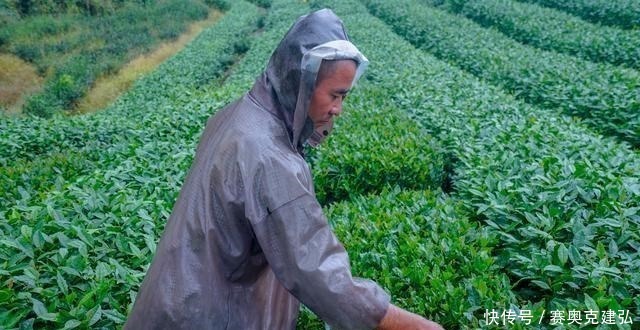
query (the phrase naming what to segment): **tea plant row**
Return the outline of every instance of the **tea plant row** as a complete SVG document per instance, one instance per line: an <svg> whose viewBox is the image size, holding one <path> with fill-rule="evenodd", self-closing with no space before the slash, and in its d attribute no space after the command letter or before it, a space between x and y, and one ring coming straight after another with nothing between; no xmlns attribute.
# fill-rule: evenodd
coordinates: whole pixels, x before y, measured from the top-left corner
<svg viewBox="0 0 640 330"><path fill-rule="evenodd" d="M547 50L573 55L596 62L607 62L617 65L623 65L636 69L640 68L640 30L626 30L589 23L567 13L533 4L523 3L512 0L494 0L486 1L472 0L466 1L446 0L441 8L445 8L453 12L461 14L486 27L492 26L517 41ZM437 4L443 1L435 0L429 4Z"/></svg>
<svg viewBox="0 0 640 330"><path fill-rule="evenodd" d="M569 115L579 117L594 130L617 137L637 147L640 143L640 74L636 71L610 65L585 61L570 56L544 51L521 44L494 30L486 29L467 19L423 4L415 0L405 0L393 4L380 1L367 1L369 9L392 26L397 33L404 36L415 45L434 54L441 59L450 61L479 77L504 88L532 103L545 107L557 108Z"/></svg>
<svg viewBox="0 0 640 330"><path fill-rule="evenodd" d="M54 182L55 188L40 192L37 187L18 188L20 195L4 204L0 211L0 263L1 267L0 280L4 285L0 292L0 325L4 328L38 328L115 327L123 322L141 280L189 165L197 136L209 114L227 101L198 97L197 86L223 74L230 60L235 40L245 40L257 26L260 16L258 8L244 2L235 2L220 22L199 37L182 52L163 65L154 73L138 82L135 88L107 111L91 116L78 117L76 122L82 141L102 129L111 141L103 145L89 143L76 149L81 168L91 169L75 173L64 160L59 165L69 178L55 178L55 173L43 173L52 177L41 179ZM3 188L22 183L23 177L19 176L16 183L2 178ZM65 152L60 152L60 158L64 159Z"/></svg>
<svg viewBox="0 0 640 330"><path fill-rule="evenodd" d="M353 37L359 45L372 42L366 53L374 59L374 52L379 52L380 70L375 74L390 79L385 83L398 107L411 111L427 131L440 140L452 159L454 196L460 199L473 217L490 226L502 242L498 259L512 279L520 300L543 306L566 309L574 307L585 310L592 297L603 310L613 305L637 310L640 279L636 274L640 263L631 260L637 259L640 183L637 177L640 160L627 146L597 136L572 119L557 115L552 111L530 106L413 48L392 34L384 25L360 16L357 20L361 24L350 24ZM352 14L366 11L351 3L346 3ZM356 26L367 26L360 35ZM419 11L415 10L403 12L408 16ZM576 294L576 287L587 294ZM386 6L379 1L375 6Z"/></svg>
<svg viewBox="0 0 640 330"><path fill-rule="evenodd" d="M577 0L573 1L551 0L517 0L519 1L535 3L554 8L560 9L596 23L613 26L618 26L627 29L631 29L640 26L640 5L637 1L631 0L610 1L604 0Z"/></svg>
<svg viewBox="0 0 640 330"><path fill-rule="evenodd" d="M23 108L24 112L43 117L49 117L55 113L71 109L100 76L116 73L121 66L135 57L148 51L164 41L177 38L186 28L189 22L206 18L212 4L211 1L190 0L186 3L182 1L166 1L147 4L129 1L126 5L120 4L118 9L97 15L67 14L57 17L52 14L26 16L10 22L0 30L0 45L6 51L34 65L45 80L42 91L27 97ZM23 2L28 6L32 2Z"/></svg>
<svg viewBox="0 0 640 330"><path fill-rule="evenodd" d="M93 115L72 117L58 116L51 119L29 118L13 118L0 121L0 174L3 186L0 205L12 205L16 200L37 189L41 192L49 187L55 188L54 183L60 180L72 181L75 176L89 173L99 164L110 164L118 161L119 154L152 137L161 140L182 134L194 134L202 120L178 120L183 114L174 110L186 103L201 88L221 77L234 60L235 55L246 50L249 33L256 28L257 18L222 23L222 28L203 32L199 38L196 46L186 49L175 57L191 65L174 65L170 62L163 64L158 70L134 85L132 92L122 97L105 111ZM142 128L153 128L156 132L152 134Z"/></svg>
<svg viewBox="0 0 640 330"><path fill-rule="evenodd" d="M529 308L539 317L543 309L639 308L638 221L640 185L637 178L638 158L627 146L596 136L576 121L526 104L411 46L357 1L312 1L312 8L331 6L344 20L352 39L371 61L369 72L348 98L346 108L327 143L309 153L318 196L327 206L327 215L350 254L355 275L372 278L389 290L395 303L441 322L448 328L477 328L483 326L483 309ZM10 308L0 310L8 328L18 324L44 327L113 326L122 322L132 303L192 157L195 144L206 118L225 104L245 93L292 22L310 9L306 4L272 0L262 34L255 38L248 37L260 19L256 8L239 1L223 20L159 70L136 85L133 91L104 113L80 118L73 134L46 141L56 126L31 134L42 137L40 155L33 156L18 143L9 143L18 160L41 171L37 180L49 182L51 189L40 190L34 186L13 190L0 214L0 242L5 248L0 260L6 270L0 278L9 288L0 289L0 301ZM245 50L252 45L221 87L211 79L222 75L233 59L222 55ZM322 323L305 309L297 325L301 328L323 328ZM39 169L50 159L65 175L55 180L55 172ZM25 171L7 183L20 185L30 181ZM102 131L104 142L87 139ZM7 127L31 126L25 122L13 122ZM232 40L241 36L242 42L234 47ZM211 76L201 71L213 67Z"/></svg>

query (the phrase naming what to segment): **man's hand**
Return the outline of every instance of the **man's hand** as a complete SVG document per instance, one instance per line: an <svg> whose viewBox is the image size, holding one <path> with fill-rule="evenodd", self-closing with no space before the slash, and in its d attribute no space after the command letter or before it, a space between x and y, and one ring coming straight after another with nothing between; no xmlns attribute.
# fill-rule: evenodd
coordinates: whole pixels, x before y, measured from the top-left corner
<svg viewBox="0 0 640 330"><path fill-rule="evenodd" d="M444 328L436 323L428 320L421 316L407 311L392 304L390 304L385 315L381 321L377 329L382 330L444 330Z"/></svg>

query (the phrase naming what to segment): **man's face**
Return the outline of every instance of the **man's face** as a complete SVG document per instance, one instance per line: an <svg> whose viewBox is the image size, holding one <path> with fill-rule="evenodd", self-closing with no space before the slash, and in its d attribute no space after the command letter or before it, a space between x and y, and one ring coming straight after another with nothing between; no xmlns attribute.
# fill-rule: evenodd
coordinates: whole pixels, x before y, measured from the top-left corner
<svg viewBox="0 0 640 330"><path fill-rule="evenodd" d="M319 80L316 86L310 102L309 115L313 122L315 128L321 127L331 121L334 116L338 116L342 111L342 104L344 99L349 91L356 72L356 63L352 60L340 60L330 64L334 66L329 70L328 74L319 76Z"/></svg>

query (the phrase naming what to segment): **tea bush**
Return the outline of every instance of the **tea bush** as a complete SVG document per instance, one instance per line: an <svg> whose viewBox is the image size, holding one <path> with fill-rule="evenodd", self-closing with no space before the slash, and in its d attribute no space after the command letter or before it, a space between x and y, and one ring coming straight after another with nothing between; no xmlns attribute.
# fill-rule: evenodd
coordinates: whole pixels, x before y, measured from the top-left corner
<svg viewBox="0 0 640 330"><path fill-rule="evenodd" d="M336 120L335 131L325 144L319 147L312 160L313 177L318 200L323 204L349 199L359 195L375 193L388 186L400 186L407 189L435 189L442 186L445 174L443 153L438 143L425 132L412 120L394 108L376 101L384 96L385 91L370 86L365 82L349 95L344 115Z"/></svg>
<svg viewBox="0 0 640 330"><path fill-rule="evenodd" d="M366 2L370 10L391 25L397 33L405 37L416 46L434 53L437 57L447 60L476 75L508 90L531 103L546 107L557 108L569 115L579 117L593 129L608 135L615 136L636 146L640 146L640 95L637 91L640 84L640 74L636 71L600 63L592 63L561 54L538 50L521 44L491 29L485 29L466 19L423 4L415 0L400 1L392 3L374 0Z"/></svg>
<svg viewBox="0 0 640 330"><path fill-rule="evenodd" d="M113 328L124 321L176 196L192 157L197 134L212 111L220 107L223 101L195 97L192 92L202 81L201 66L205 66L219 77L225 72L236 39L247 37L256 28L260 14L257 8L244 2L235 2L223 19L192 42L186 49L136 84L135 88L104 113L77 117L77 132L81 141L67 141L63 143L87 143L59 154L49 152L46 157L12 162L13 167L2 167L2 190L15 192L4 198L0 213L0 282L4 283L0 292L0 328L51 328L100 327ZM101 134L108 133L110 141L104 145L86 140L101 129ZM24 161L36 168L52 165L51 170L25 171L20 167Z"/></svg>
<svg viewBox="0 0 640 330"><path fill-rule="evenodd" d="M427 191L394 190L380 192L379 196L356 197L353 201L334 204L326 212L339 239L343 242L351 260L353 274L373 279L390 292L392 300L395 304L439 322L446 328L476 329L481 327L486 309L507 309L518 302L511 292L509 280L496 264L492 256L492 245L496 243L496 236L467 218L461 204L440 193Z"/></svg>
<svg viewBox="0 0 640 330"><path fill-rule="evenodd" d="M494 229L504 243L498 250L500 262L512 278L523 304L543 302L553 308L578 308L595 300L602 309L620 306L635 312L638 308L637 291L640 280L637 276L638 263L629 261L637 256L638 228L638 156L627 147L594 135L569 118L559 116L552 111L529 106L430 57L415 51L396 37L383 24L365 18L355 3L344 3L343 15L358 15L353 20L368 28L360 30L352 27L353 38L373 60L378 59L381 76L390 76L396 87L396 104L414 114L427 131L439 138L445 149L452 152L454 193L475 217ZM560 243L573 251L575 264L569 265L564 257L558 258ZM602 260L602 246L616 246ZM574 285L587 294L576 293Z"/></svg>
<svg viewBox="0 0 640 330"><path fill-rule="evenodd" d="M611 1L603 0L577 0L573 1L551 0L517 0L520 1L534 3L563 10L572 14L593 22L607 25L616 26L627 29L631 29L640 26L640 3L632 0Z"/></svg>
<svg viewBox="0 0 640 330"><path fill-rule="evenodd" d="M309 151L316 189L335 232L348 250L355 276L373 278L389 291L394 303L442 323L447 328L474 329L486 327L485 310L528 309L539 319L545 310L630 310L635 322L640 322L639 210L640 206L639 155L627 145L592 133L582 122L549 109L532 106L414 47L366 9L372 0L313 0L311 8L332 7L343 20L353 41L371 61L368 71L346 100L344 112L326 143ZM223 19L153 73L137 82L133 89L105 111L93 115L45 120L0 120L0 185L0 246L0 328L116 328L125 320L193 156L198 137L208 116L246 92L266 64L270 54L295 19L311 9L305 1L272 0L265 19L257 8L242 1L233 3ZM303 307L297 326L303 329L324 329L324 323ZM538 328L549 328L548 316ZM513 329L531 328L518 322ZM258 35L251 35L258 25L262 27Z"/></svg>
<svg viewBox="0 0 640 330"><path fill-rule="evenodd" d="M596 62L607 62L618 65L623 65L636 69L640 68L640 30L623 30L589 23L563 12L530 4L507 0L480 1L476 0L464 1L448 0L443 8L449 9L456 13L460 13L486 27L492 26L515 40L540 48L578 56L582 58Z"/></svg>
<svg viewBox="0 0 640 330"><path fill-rule="evenodd" d="M60 17L51 16L58 10L54 9L33 10L33 15L25 15L20 19L0 28L0 39L5 40L2 50L12 53L35 65L41 75L46 76L43 91L29 97L24 108L24 112L43 117L49 117L58 112L71 109L92 85L95 80L102 75L115 73L125 62L152 49L161 42L176 37L182 33L189 22L206 18L209 11L208 5L199 0L179 1L169 0L147 3L126 1L97 12L92 16L67 8L60 8ZM214 1L213 5L223 5L221 1ZM59 77L65 77L65 81L61 82ZM59 6L51 2L51 6Z"/></svg>

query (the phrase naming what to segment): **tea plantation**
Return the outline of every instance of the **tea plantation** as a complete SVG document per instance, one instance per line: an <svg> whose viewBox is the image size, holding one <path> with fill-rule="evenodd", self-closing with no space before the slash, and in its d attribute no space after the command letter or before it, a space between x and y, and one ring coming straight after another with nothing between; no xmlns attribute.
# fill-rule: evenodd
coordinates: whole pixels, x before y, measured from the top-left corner
<svg viewBox="0 0 640 330"><path fill-rule="evenodd" d="M560 1L370 0L273 0L269 1L229 1L222 18L154 72L137 81L133 88L104 110L84 116L0 118L0 329L120 328L125 321L191 162L207 118L249 89L279 41L297 17L315 9L330 7L342 18L352 40L371 61L367 73L346 100L345 110L328 142L309 152L316 192L335 231L349 253L354 275L374 279L390 293L394 303L443 324L446 329L639 329L640 319L640 93L639 48L635 1L620 8L603 1L575 1L572 7ZM303 306L298 323L299 329L324 329L324 323ZM605 16L589 16L588 4L630 19L613 25ZM602 45L617 39L608 52Z"/></svg>
<svg viewBox="0 0 640 330"><path fill-rule="evenodd" d="M91 87L101 78L116 74L125 63L165 42L176 38L184 31L189 23L206 18L210 10L227 8L228 4L212 0L166 0L144 1L137 0L63 1L2 0L0 4L0 55L11 54L14 58L26 61L43 79L43 86L21 96L22 102L8 102L3 96L12 93L23 94L11 86L0 88L0 108L16 108L20 111L47 118L55 113L75 109ZM7 73L0 74L1 79L15 71L7 63Z"/></svg>

